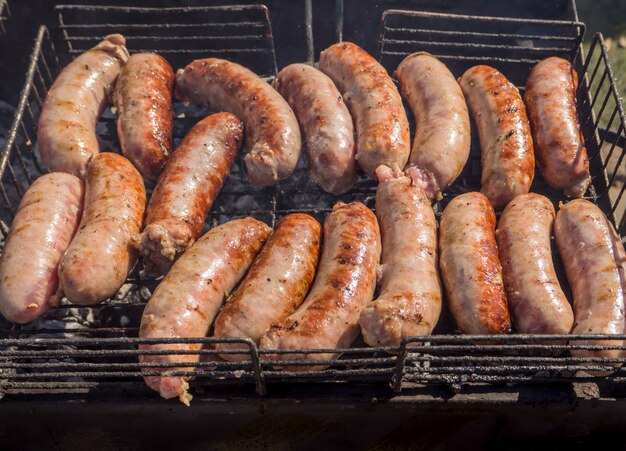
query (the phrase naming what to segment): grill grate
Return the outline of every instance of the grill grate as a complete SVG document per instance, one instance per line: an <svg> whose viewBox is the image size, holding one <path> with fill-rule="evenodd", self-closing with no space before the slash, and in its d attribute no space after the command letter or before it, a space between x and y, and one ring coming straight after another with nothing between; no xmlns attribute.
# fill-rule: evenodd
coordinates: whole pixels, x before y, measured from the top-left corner
<svg viewBox="0 0 626 451"><path fill-rule="evenodd" d="M293 366L320 366L303 360L280 361L277 369L250 340L219 340L214 338L157 340L161 343L201 343L201 360L190 373L180 372L177 363L168 364L173 374L195 375L194 390L225 384L235 386L244 384L264 395L274 382L363 383L388 383L395 392L410 384L445 384L457 390L463 383L554 383L600 380L621 385L625 380L625 370L611 366L626 360L564 356L571 349L607 349L611 346L592 344L606 337L584 337L585 344L546 344L573 337L515 335L503 337L460 336L443 316L434 336L411 338L397 348L367 348L361 343L342 351L341 359L326 362L328 369L295 372ZM13 126L0 160L0 229L5 235L22 193L43 170L36 151L36 125L43 100L56 75L74 55L94 45L105 34L116 31L126 35L130 51L153 50L164 54L176 69L197 57L215 55L237 61L270 78L276 73L276 54L268 10L263 6L176 8L161 10L147 8L62 6L57 8L59 25L50 32L44 26L39 29ZM475 63L494 64L520 86L537 60L555 53L572 60L582 74L578 93L581 119L595 177L589 199L599 204L624 233L624 176L617 170L623 164L626 124L601 35L596 36L584 55L581 46L584 24L576 22L496 18L388 10L383 15L379 45L381 61L391 73L406 54L423 49L443 58L456 76ZM159 280L142 279L136 270L115 298L99 306L84 308L63 304L35 323L23 326L0 321L0 394L98 394L113 392L140 397L152 392L141 382L141 368L151 368L138 362L137 355L164 351L137 351L138 344L158 341L136 338L142 309ZM372 208L376 185L361 174L352 192L341 196L327 195L309 180L305 160L300 164L294 176L273 188L259 190L249 187L238 159L207 220L207 228L234 218L252 215L271 224L288 212L308 212L321 221L336 201L362 201ZM461 177L434 208L438 215L456 194L480 188L480 163L478 141L473 140L471 158ZM209 111L175 103L174 140L176 145L192 125ZM215 361L214 343L244 342L248 358L242 362ZM97 127L104 150L118 149L113 113L107 109ZM538 173L532 190L543 193L556 203L564 199L560 193L549 189ZM313 28L307 28L305 48L312 49ZM626 337L615 336L617 349L625 349L619 341ZM343 3L338 1L336 12L341 17ZM298 350L271 354L302 354ZM588 373L614 371L607 376ZM340 36L343 29L338 24L334 32ZM306 350L310 354L329 350Z"/></svg>
<svg viewBox="0 0 626 451"><path fill-rule="evenodd" d="M6 26L5 24L8 20L10 16L10 12L8 2L7 0L0 0L0 35L5 34L6 32Z"/></svg>

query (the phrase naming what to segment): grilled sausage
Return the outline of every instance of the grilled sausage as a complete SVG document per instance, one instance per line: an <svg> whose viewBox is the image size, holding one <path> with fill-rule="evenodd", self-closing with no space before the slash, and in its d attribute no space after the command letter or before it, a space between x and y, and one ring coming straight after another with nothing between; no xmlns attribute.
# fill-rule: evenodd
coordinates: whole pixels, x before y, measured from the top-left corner
<svg viewBox="0 0 626 451"><path fill-rule="evenodd" d="M532 334L568 334L572 329L574 318L572 309L559 284L553 265L550 242L555 214L554 205L546 198L538 194L531 193L518 196L508 204L501 216L496 233L500 260L502 265L504 285L506 290L511 316L518 332Z"/></svg>
<svg viewBox="0 0 626 451"><path fill-rule="evenodd" d="M209 116L197 123L187 134L171 157L159 179L151 198L147 211L144 232L132 238L132 243L148 259L148 272L164 274L169 268L175 257L190 246L196 238L200 236L206 217L230 170L243 139L243 125L237 117L229 113L219 113Z"/></svg>
<svg viewBox="0 0 626 451"><path fill-rule="evenodd" d="M411 107L416 122L416 130L409 162L414 181L420 185L430 199L441 199L443 193L459 176L468 159L470 150L470 124L469 115L463 94L456 80L445 64L426 52L419 52L408 56L401 63L394 74L400 85L401 94Z"/></svg>
<svg viewBox="0 0 626 451"><path fill-rule="evenodd" d="M350 189L356 180L356 169L353 122L341 95L330 78L320 71L306 64L292 64L281 70L272 84L286 100L294 111L303 133L312 177L325 191L335 194L344 193Z"/></svg>
<svg viewBox="0 0 626 451"><path fill-rule="evenodd" d="M89 160L100 152L96 132L96 123L106 105L116 79L128 56L124 37L118 34L113 34L105 37L99 44L79 56L66 66L49 90L41 112L38 129L38 146L43 162L50 171L68 172L81 178L85 177Z"/></svg>
<svg viewBox="0 0 626 451"><path fill-rule="evenodd" d="M317 264L321 234L321 226L313 217L303 214L290 214L281 219L266 244L237 290L216 318L214 330L214 337L231 337L250 338L258 344L260 339L270 326L283 320L297 309L303 302L313 280ZM240 344L216 344L217 350L240 349L246 350L247 346ZM220 354L226 360L244 360L249 358L244 354Z"/></svg>
<svg viewBox="0 0 626 451"><path fill-rule="evenodd" d="M379 165L383 164L393 168L404 168L408 160L410 149L410 137L408 120L398 91L385 69L370 55L355 44L348 42L342 42L333 45L321 52L319 63L320 70L329 76L341 92L355 123L357 134L357 149L356 158L361 168L375 179L375 171Z"/></svg>
<svg viewBox="0 0 626 451"><path fill-rule="evenodd" d="M459 81L478 131L480 141L482 170L481 183L481 191L489 200L497 210L503 209L515 196L528 192L534 176L534 159L533 144L524 104L517 88L498 71L491 67L482 65L470 68L462 76Z"/></svg>
<svg viewBox="0 0 626 451"><path fill-rule="evenodd" d="M51 173L39 177L27 190L21 201L0 260L0 312L7 320L23 324L35 320L46 312L49 307L58 305L60 298L57 293L58 283L57 271L60 260L76 231L82 213L83 193L82 182L75 176L65 173Z"/></svg>
<svg viewBox="0 0 626 451"><path fill-rule="evenodd" d="M201 338L206 336L210 326L224 299L245 273L262 246L271 230L267 225L252 218L245 218L228 222L210 230L182 255L158 286L143 312L139 336L143 338ZM165 353L169 351L196 351L202 348L202 343L182 344L142 344L139 351L161 351L165 354L140 355L140 363L154 366L141 369L145 372L156 371L191 371L192 368L174 367L158 369L154 365L172 363L191 364L198 362L199 354L174 355ZM181 401L188 405L192 397L188 393L187 377L173 376L147 376L143 377L148 385L167 399L178 396Z"/></svg>
<svg viewBox="0 0 626 451"><path fill-rule="evenodd" d="M539 168L548 184L555 189L563 189L568 196L582 197L590 184L589 162L576 111L576 91L578 84L578 77L572 65L562 58L550 57L538 63L531 72L526 83L525 100L533 133Z"/></svg>
<svg viewBox="0 0 626 451"><path fill-rule="evenodd" d="M122 152L135 166L145 179L152 181L157 179L163 168L171 151L172 139L172 94L174 79L173 69L163 57L153 53L139 53L131 56L119 75L115 90L115 103L118 111L117 128Z"/></svg>
<svg viewBox="0 0 626 451"><path fill-rule="evenodd" d="M626 307L625 302L626 277L625 273L626 255L624 248L612 225L599 208L589 201L578 199L561 206L556 216L554 230L557 247L564 265L565 271L572 290L575 322L572 334L624 334L625 326L624 311ZM588 356L616 358L622 355L624 351L614 350L599 350L595 351L571 350L572 355L583 357ZM622 345L623 341L594 340L590 341L576 341L570 344L581 345Z"/></svg>
<svg viewBox="0 0 626 451"><path fill-rule="evenodd" d="M445 209L441 217L439 246L440 254L440 268L451 312L460 330L468 334L500 334L510 332L510 320L495 235L496 219L493 207L485 196L476 192L469 192L454 198Z"/></svg>
<svg viewBox="0 0 626 451"><path fill-rule="evenodd" d="M381 251L380 234L376 217L364 204L357 202L346 204L338 202L325 220L323 249L316 278L309 294L298 310L281 322L272 326L260 341L260 349L275 349L279 350L304 349L344 348L349 346L359 333L358 318L366 304L372 300L376 283L376 271ZM304 359L315 361L325 361L336 358L338 354L328 354L309 353L305 354L284 354L279 357L287 360ZM291 371L321 368L325 366L305 367L288 367Z"/></svg>
<svg viewBox="0 0 626 451"><path fill-rule="evenodd" d="M113 296L122 285L135 263L136 253L130 243L130 238L140 231L146 202L146 192L141 176L130 162L122 156L114 153L106 152L95 156L89 165L85 185L85 197L84 210L78 231L60 262L59 270L60 290L73 303L84 305L95 305Z"/></svg>
<svg viewBox="0 0 626 451"><path fill-rule="evenodd" d="M247 68L228 61L216 58L209 58L194 61L176 74L176 97L185 102L193 102L212 109L231 112L241 118L245 126L248 152L244 159L250 181L258 187L270 186L290 176L293 172L299 159L301 150L301 138L298 124L293 112L285 100L267 83Z"/></svg>
<svg viewBox="0 0 626 451"><path fill-rule="evenodd" d="M429 200L417 182L404 175L385 166L380 166L377 171L379 183L376 195L376 214L380 224L383 243L380 288L379 297L365 308L361 314L359 322L365 342L371 346L399 346L402 339L406 337L431 334L437 323L441 311L442 299L441 286L438 273L437 248L437 232L435 216Z"/></svg>

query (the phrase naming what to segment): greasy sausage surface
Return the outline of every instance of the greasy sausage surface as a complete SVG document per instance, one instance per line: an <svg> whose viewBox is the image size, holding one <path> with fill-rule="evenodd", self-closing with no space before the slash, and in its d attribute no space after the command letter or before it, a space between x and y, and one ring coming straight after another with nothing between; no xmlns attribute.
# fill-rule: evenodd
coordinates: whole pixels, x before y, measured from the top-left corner
<svg viewBox="0 0 626 451"><path fill-rule="evenodd" d="M292 214L284 217L278 222L273 232L245 278L235 293L216 318L214 330L214 337L232 337L251 338L258 344L260 339L270 326L283 320L297 309L305 299L315 274L321 237L321 226L313 217L303 214ZM244 354L222 354L221 357L227 360L245 360L249 357ZM216 344L216 349L249 349L244 345Z"/></svg>
<svg viewBox="0 0 626 451"><path fill-rule="evenodd" d="M439 242L441 275L445 286L450 310L460 330L468 334L500 334L510 332L510 320L495 235L496 219L493 207L485 196L476 192L469 192L454 198L446 207L441 217Z"/></svg>
<svg viewBox="0 0 626 451"><path fill-rule="evenodd" d="M58 305L60 298L57 293L58 283L57 271L60 260L76 231L82 213L83 187L81 180L70 174L60 172L47 174L40 177L31 185L22 198L2 253L0 264L0 312L9 322L26 323L34 320L42 315L52 306Z"/></svg>
<svg viewBox="0 0 626 451"><path fill-rule="evenodd" d="M400 64L394 74L399 83L402 96L408 103L414 115L416 126L415 135L409 161L414 180L417 181L430 199L441 198L441 193L447 189L461 173L468 159L470 150L470 120L464 96L458 83L445 64L426 52L419 52L408 56Z"/></svg>
<svg viewBox="0 0 626 451"><path fill-rule="evenodd" d="M244 159L250 181L260 187L270 186L290 176L294 171L300 156L301 148L301 138L298 124L293 112L285 100L266 82L247 68L228 61L216 58L209 58L194 61L176 74L176 96L182 101L196 103L217 110L231 112L240 118L245 126L248 152Z"/></svg>
<svg viewBox="0 0 626 451"><path fill-rule="evenodd" d="M556 189L563 189L567 195L574 197L583 197L590 183L589 163L576 109L576 91L578 84L578 77L572 65L562 58L550 57L538 63L531 72L527 80L524 98L527 107L534 140L538 163L543 176L549 185Z"/></svg>
<svg viewBox="0 0 626 451"><path fill-rule="evenodd" d="M624 334L625 326L624 311L626 307L625 302L626 277L625 273L626 255L624 248L612 225L599 208L589 201L580 199L569 202L560 207L556 217L554 230L557 246L572 290L575 322L572 334ZM576 356L619 357L624 352L617 350L586 351L572 349L571 353ZM622 341L594 341L577 341L572 344L609 345L621 345Z"/></svg>
<svg viewBox="0 0 626 451"><path fill-rule="evenodd" d="M346 204L338 202L324 222L324 242L318 270L314 283L309 294L298 310L281 322L272 326L260 341L260 349L272 349L285 350L294 349L339 348L349 347L359 333L358 318L365 305L372 300L376 283L376 271L381 252L380 233L376 217L364 204L357 202ZM284 354L277 358L289 360L298 359L307 359L312 361L334 359L338 354L314 354ZM290 370L310 370L311 367L289 367Z"/></svg>
<svg viewBox="0 0 626 451"><path fill-rule="evenodd" d="M376 195L376 213L381 227L382 245L381 278L379 282L380 296L365 308L361 314L359 322L365 342L372 346L399 346L402 339L410 336L429 335L436 325L441 311L442 295L438 271L437 246L437 232L435 215L430 203L424 192L416 182L399 171L394 171L382 165L377 171L379 183Z"/></svg>
<svg viewBox="0 0 626 451"><path fill-rule="evenodd" d="M276 89L285 99L294 111L303 132L312 178L327 192L339 194L349 191L356 179L356 168L353 121L341 95L330 78L320 71L306 64L293 64L286 67L279 72L273 84Z"/></svg>
<svg viewBox="0 0 626 451"><path fill-rule="evenodd" d="M190 246L196 238L200 236L206 217L230 170L243 139L243 125L237 117L229 113L218 113L209 116L200 121L187 133L168 162L158 181L149 203L143 232L132 240L134 246L138 248L147 259L150 272L165 273L176 256Z"/></svg>
<svg viewBox="0 0 626 451"><path fill-rule="evenodd" d="M533 193L519 195L509 203L501 215L496 234L500 259L502 265L504 285L506 289L509 307L513 322L518 332L532 334L567 334L571 331L574 319L572 309L560 286L556 275L552 258L550 240L554 223L555 211L551 201L543 196Z"/></svg>
<svg viewBox="0 0 626 451"><path fill-rule="evenodd" d="M375 179L375 171L379 165L383 164L393 168L404 168L408 159L410 150L410 137L408 120L398 91L391 78L383 67L370 55L355 44L348 42L342 42L333 45L320 53L319 69L331 78L342 94L353 117L357 134L357 147L356 158L361 168Z"/></svg>
<svg viewBox="0 0 626 451"><path fill-rule="evenodd" d="M122 152L136 167L146 180L156 180L163 168L171 151L172 139L172 94L174 79L173 69L163 57L153 53L139 53L131 56L119 75L115 89L115 102L117 109L117 129Z"/></svg>
<svg viewBox="0 0 626 451"><path fill-rule="evenodd" d="M482 65L469 68L459 80L480 139L482 171L481 182L481 191L498 211L503 208L516 196L528 192L534 177L534 155L532 138L524 104L517 88L502 74L492 67Z"/></svg>
<svg viewBox="0 0 626 451"><path fill-rule="evenodd" d="M205 336L224 299L246 272L271 230L266 224L249 217L231 221L210 230L182 255L156 289L143 312L139 338L201 338ZM187 378L176 376L145 376L146 383L165 398L177 397L187 405L192 398L187 392ZM145 364L182 363L193 363L199 360L199 354L171 355L139 355L140 362ZM202 344L141 344L139 350L153 350L168 351L185 350L192 351L201 349ZM163 368L161 371L188 371L192 368ZM144 367L143 372L160 371L153 367Z"/></svg>
<svg viewBox="0 0 626 451"><path fill-rule="evenodd" d="M89 165L85 185L85 198L83 215L77 232L61 261L59 268L60 290L73 303L84 305L93 305L112 297L122 285L136 261L136 252L130 244L130 238L140 231L146 203L146 193L143 180L130 161L118 154L107 152L95 156Z"/></svg>
<svg viewBox="0 0 626 451"><path fill-rule="evenodd" d="M128 58L124 37L118 34L113 34L105 37L103 41L91 49L80 55L64 68L48 92L40 116L38 128L38 146L43 162L50 171L68 172L81 178L85 177L89 160L100 152L96 131L97 120L105 107L121 68Z"/></svg>

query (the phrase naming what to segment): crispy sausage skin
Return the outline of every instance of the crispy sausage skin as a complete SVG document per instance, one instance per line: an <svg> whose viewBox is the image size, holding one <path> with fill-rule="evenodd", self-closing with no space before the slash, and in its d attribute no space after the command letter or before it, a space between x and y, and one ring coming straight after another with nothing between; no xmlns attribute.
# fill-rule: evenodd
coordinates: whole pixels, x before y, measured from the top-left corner
<svg viewBox="0 0 626 451"><path fill-rule="evenodd" d="M460 330L467 334L500 334L510 332L511 326L495 235L496 219L493 207L485 196L477 192L469 192L454 198L446 207L441 217L439 242L440 256L440 268L451 312Z"/></svg>
<svg viewBox="0 0 626 451"><path fill-rule="evenodd" d="M382 164L393 168L397 167L402 168L406 165L410 151L410 137L408 120L398 91L391 78L383 67L370 55L355 44L348 42L342 42L333 45L321 52L319 63L320 70L330 77L341 92L355 123L357 135L357 147L356 158L362 169L374 178L377 167Z"/></svg>
<svg viewBox="0 0 626 451"><path fill-rule="evenodd" d="M83 194L83 186L81 180L73 175L59 172L46 174L37 179L26 192L21 201L0 260L0 312L7 320L23 324L35 320L46 312L49 307L58 305L60 298L57 293L58 283L58 268L59 262L76 231L82 214Z"/></svg>
<svg viewBox="0 0 626 451"><path fill-rule="evenodd" d="M376 283L376 272L381 252L380 233L376 217L364 204L357 202L346 204L338 202L324 222L324 242L318 270L314 283L308 296L298 310L281 322L272 326L262 338L260 344L261 349L273 349L282 350L297 349L344 348L349 346L359 333L358 319L361 312L368 302L372 300ZM339 354L311 354L288 354L270 357L290 360L303 359L314 361L336 358ZM325 366L315 367L289 367L290 370L308 370Z"/></svg>
<svg viewBox="0 0 626 451"><path fill-rule="evenodd" d="M194 61L176 74L176 96L182 101L196 103L213 109L231 112L241 118L245 126L248 152L244 159L250 181L258 187L270 186L290 176L294 171L300 156L301 148L301 140L300 131L296 117L286 101L265 81L248 69L235 63L216 58L209 58Z"/></svg>
<svg viewBox="0 0 626 451"><path fill-rule="evenodd" d="M381 227L382 243L382 253L381 278L379 282L380 293L378 298L364 309L360 316L360 325L365 342L371 346L399 346L402 339L411 336L430 335L438 321L442 304L442 292L438 271L437 248L437 232L435 215L430 203L419 183L406 176L401 171L393 171L385 166L380 166L377 171L379 183L376 195L376 213Z"/></svg>
<svg viewBox="0 0 626 451"><path fill-rule="evenodd" d="M509 306L513 322L518 332L532 334L568 334L572 329L574 318L572 309L560 286L553 266L550 241L555 215L555 210L550 200L538 194L530 193L518 196L509 203L502 213L496 233L500 260L502 265L504 285L506 289Z"/></svg>
<svg viewBox="0 0 626 451"><path fill-rule="evenodd" d="M140 338L204 338L224 299L245 273L262 246L271 230L266 224L249 217L231 221L211 229L180 257L154 292L143 313L139 334ZM192 397L187 392L188 386L186 377L174 376L148 376L144 379L148 385L167 399L178 396L181 401L188 405ZM140 362L144 364L191 363L199 362L199 354L174 355L163 354L159 355L139 355ZM201 349L202 343L190 344L143 344L139 346L140 350L162 351L195 351ZM175 367L162 368L144 367L143 372L166 371L191 371L193 368Z"/></svg>
<svg viewBox="0 0 626 451"><path fill-rule="evenodd" d="M528 192L534 177L534 155L532 138L524 104L517 88L502 74L492 67L482 65L469 68L461 77L459 81L476 126L480 141L482 170L481 183L481 191L489 200L497 210L503 209L515 196Z"/></svg>
<svg viewBox="0 0 626 451"><path fill-rule="evenodd" d="M153 53L139 53L131 56L119 75L115 90L115 103L118 111L117 128L122 152L136 167L145 179L152 181L157 179L163 168L171 151L172 139L172 95L174 79L173 69L163 57Z"/></svg>
<svg viewBox="0 0 626 451"><path fill-rule="evenodd" d="M275 88L285 99L293 109L300 125L304 138L312 178L327 192L335 194L346 193L356 181L356 168L353 121L341 95L330 78L320 71L306 64L293 64L286 67L279 72L273 84Z"/></svg>
<svg viewBox="0 0 626 451"><path fill-rule="evenodd" d="M587 154L576 111L576 91L578 84L578 77L572 65L562 58L550 57L538 63L531 72L527 80L524 99L527 107L535 145L539 167L548 184L555 189L563 189L568 196L583 197L591 181Z"/></svg>
<svg viewBox="0 0 626 451"><path fill-rule="evenodd" d="M136 261L136 252L130 244L130 238L140 231L146 203L146 192L141 176L131 163L123 156L108 151L95 156L89 165L85 185L85 197L84 210L78 231L60 262L59 270L60 290L73 303L83 305L95 305L113 296L122 285Z"/></svg>
<svg viewBox="0 0 626 451"><path fill-rule="evenodd" d="M228 174L241 145L243 137L243 125L237 117L229 113L218 113L209 116L198 122L185 136L168 162L158 181L149 203L143 233L132 238L132 243L147 259L149 272L162 274L168 270L176 256L188 248L201 233L207 215Z"/></svg>
<svg viewBox="0 0 626 451"><path fill-rule="evenodd" d="M65 67L49 90L40 115L38 130L38 146L43 162L50 171L68 172L84 179L90 159L99 153L99 147L96 131L96 124L107 103L117 77L128 56L124 37L118 34L114 34L105 37L98 45L82 54Z"/></svg>
<svg viewBox="0 0 626 451"><path fill-rule="evenodd" d="M468 159L470 150L470 122L468 110L462 90L454 77L445 64L426 52L418 52L406 57L398 67L394 75L399 83L402 96L408 103L413 113L417 125L409 162L414 179L422 188L430 199L441 199L441 195L456 179L462 171Z"/></svg>
<svg viewBox="0 0 626 451"><path fill-rule="evenodd" d="M290 214L281 219L243 281L235 293L216 318L214 330L214 337L229 337L250 338L258 344L260 339L270 326L282 321L296 310L304 301L314 277L317 265L321 235L321 227L318 221L306 214ZM216 344L216 349L222 350L235 349L249 349L243 344ZM224 360L245 360L249 358L247 354L221 354Z"/></svg>
<svg viewBox="0 0 626 451"><path fill-rule="evenodd" d="M624 311L626 307L625 302L626 277L625 273L626 255L624 248L612 225L599 208L589 201L578 199L561 206L556 216L554 228L556 243L572 290L575 322L572 334L624 334L625 326ZM604 357L620 357L623 352L618 350L600 350L596 351L572 350L572 355L583 357L587 356ZM584 345L621 345L623 341L594 341L576 341L571 344Z"/></svg>

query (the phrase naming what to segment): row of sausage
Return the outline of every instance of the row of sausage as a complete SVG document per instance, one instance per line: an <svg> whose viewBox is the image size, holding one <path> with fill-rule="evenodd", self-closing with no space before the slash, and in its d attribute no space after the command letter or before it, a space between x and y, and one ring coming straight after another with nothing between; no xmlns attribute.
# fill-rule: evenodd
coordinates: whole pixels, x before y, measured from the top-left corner
<svg viewBox="0 0 626 451"><path fill-rule="evenodd" d="M48 93L40 118L38 139L41 156L49 170L68 172L84 178L90 159L99 152L96 131L97 119L107 103L108 94L114 90L120 148L146 179L157 180L172 150L172 90L178 99L237 115L245 126L247 152L244 160L251 183L262 188L291 176L300 157L302 133L312 176L324 190L337 194L348 191L356 180L356 163L374 179L378 165L410 170L430 199L439 198L462 172L470 152L470 124L468 106L478 129L482 159L482 191L498 210L519 194L528 192L534 176L536 150L542 175L551 186L573 197L583 197L590 181L588 160L576 112L577 75L570 63L554 56L536 64L527 81L524 101L516 87L500 72L489 66L472 66L457 80L443 63L425 52L414 53L401 62L395 73L402 95L412 109L417 128L411 151L409 125L401 97L391 77L376 60L356 45L348 42L334 44L320 54L319 68L296 63L281 70L271 86L247 68L225 60L214 58L195 60L175 75L167 61L156 54L146 53L129 56L122 35L110 35L94 48L79 56L63 70Z"/></svg>

